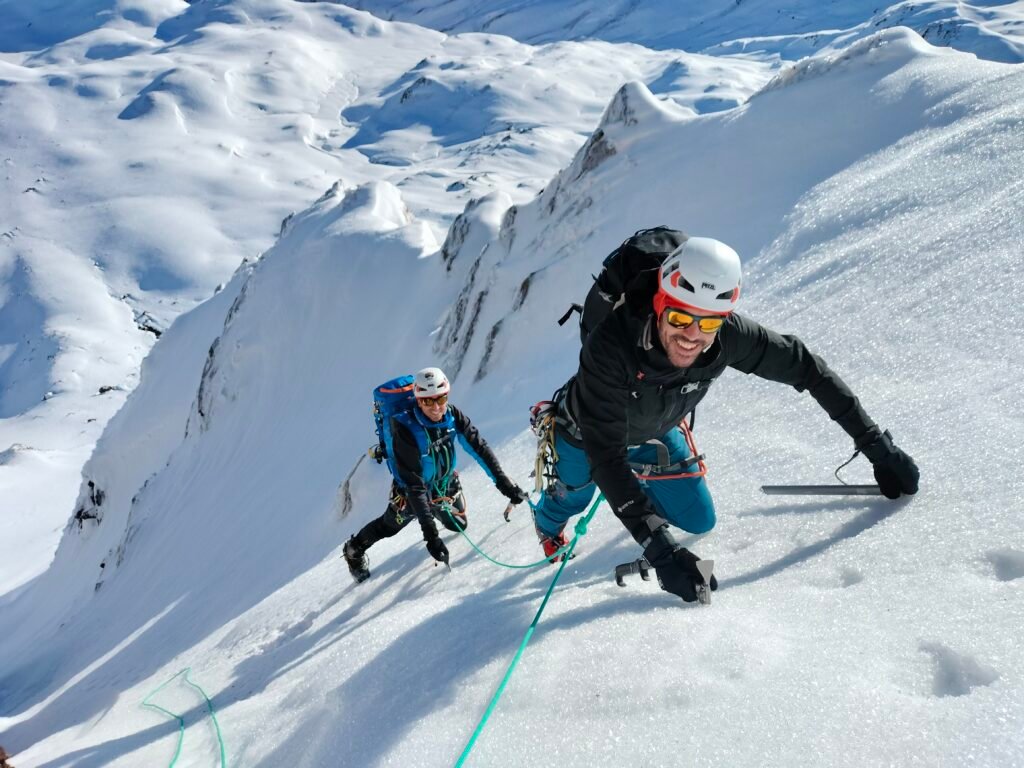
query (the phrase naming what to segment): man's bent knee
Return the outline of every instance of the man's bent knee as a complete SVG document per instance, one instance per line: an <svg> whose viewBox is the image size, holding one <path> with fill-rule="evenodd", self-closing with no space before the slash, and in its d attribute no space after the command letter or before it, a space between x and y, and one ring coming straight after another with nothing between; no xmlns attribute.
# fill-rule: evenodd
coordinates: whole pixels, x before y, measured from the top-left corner
<svg viewBox="0 0 1024 768"><path fill-rule="evenodd" d="M695 534L700 534L708 532L713 529L716 523L716 516L713 508L702 510L688 519L685 528L688 532Z"/></svg>

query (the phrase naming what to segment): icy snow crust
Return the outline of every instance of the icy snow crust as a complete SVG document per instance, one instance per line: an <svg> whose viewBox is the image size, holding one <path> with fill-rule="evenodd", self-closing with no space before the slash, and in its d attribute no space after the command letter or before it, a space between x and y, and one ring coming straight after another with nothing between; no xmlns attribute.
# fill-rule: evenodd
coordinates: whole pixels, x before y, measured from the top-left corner
<svg viewBox="0 0 1024 768"><path fill-rule="evenodd" d="M503 572L448 534L453 573L433 566L412 529L371 549L371 581L353 586L339 557L342 540L384 509L386 471L359 457L372 437L366 394L382 377L440 361L454 373L454 400L479 424L516 480L527 485L533 445L525 424L527 406L551 393L576 366L577 334L553 321L585 288L605 253L636 227L667 223L730 241L747 259L744 311L782 332L799 334L829 361L922 466L923 490L913 501L768 499L757 492L759 482L824 482L853 448L806 395L738 374L723 377L698 413L698 443L709 459L720 524L687 546L714 560L722 584L710 609L683 605L647 582L616 588L611 569L639 553L605 507L583 539L509 688L473 753L471 765L1008 765L1024 764L1023 546L1016 517L1022 504L1019 357L1024 143L1024 70L925 45L915 33L897 28L760 81L756 96L735 109L701 115L632 81L610 98L597 128L535 199L500 188L467 208L442 238L415 194L383 178L340 183L286 223L273 248L241 266L212 299L179 316L147 356L139 383L107 427L83 473L105 492L97 503L84 482L76 504L102 518L69 524L51 568L0 600L0 734L21 766L157 766L170 762L179 726L138 705L157 686L186 665L214 699L233 765L451 765L465 744L547 588L554 569ZM516 563L539 555L527 512L502 522L503 499L463 456L472 535L491 554ZM182 765L216 764L216 745L201 697L177 684L158 699L188 722ZM861 459L845 471L850 482L870 480L869 466ZM350 473L351 507L344 507L338 484ZM32 455L10 448L0 460L18 464ZM25 301L16 312L31 319L37 308Z"/></svg>

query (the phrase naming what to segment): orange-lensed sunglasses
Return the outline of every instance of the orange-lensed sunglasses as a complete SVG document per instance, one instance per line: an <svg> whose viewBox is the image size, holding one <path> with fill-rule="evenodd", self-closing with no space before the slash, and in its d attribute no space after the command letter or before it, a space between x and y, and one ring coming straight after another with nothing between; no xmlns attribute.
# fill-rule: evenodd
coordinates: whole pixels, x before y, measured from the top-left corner
<svg viewBox="0 0 1024 768"><path fill-rule="evenodd" d="M668 308L665 312L665 319L672 327L684 329L689 327L696 322L701 331L707 333L712 333L718 331L725 322L725 318L721 316L702 317L693 315L678 309L672 308Z"/></svg>
<svg viewBox="0 0 1024 768"><path fill-rule="evenodd" d="M425 397L419 398L419 402L428 407L439 406L443 406L447 404L448 398L448 394L443 394L433 397Z"/></svg>

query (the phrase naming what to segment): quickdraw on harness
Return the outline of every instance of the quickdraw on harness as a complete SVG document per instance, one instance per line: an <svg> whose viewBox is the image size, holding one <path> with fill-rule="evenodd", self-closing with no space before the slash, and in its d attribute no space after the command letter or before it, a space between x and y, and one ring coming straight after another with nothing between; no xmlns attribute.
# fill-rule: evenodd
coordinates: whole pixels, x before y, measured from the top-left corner
<svg viewBox="0 0 1024 768"><path fill-rule="evenodd" d="M538 438L538 445L533 476L535 477L535 489L539 494L548 490L558 482L570 491L580 490L578 487L570 486L558 477L556 467L558 456L556 445L556 436L559 428L579 439L580 429L571 416L566 405L569 389L575 379L571 379L552 395L552 399L538 402L531 409L531 429Z"/></svg>
<svg viewBox="0 0 1024 768"><path fill-rule="evenodd" d="M455 510L458 494L454 495L447 495L434 497L430 499L430 504L438 507L443 511L448 511ZM395 488L389 502L397 511L402 512L408 504L408 499L399 488Z"/></svg>
<svg viewBox="0 0 1024 768"><path fill-rule="evenodd" d="M558 460L558 456L555 444L557 402L546 400L539 402L531 408L531 417L530 421L531 429L538 439L537 450L533 475L535 479L535 491L539 493L544 492L557 478L554 468Z"/></svg>

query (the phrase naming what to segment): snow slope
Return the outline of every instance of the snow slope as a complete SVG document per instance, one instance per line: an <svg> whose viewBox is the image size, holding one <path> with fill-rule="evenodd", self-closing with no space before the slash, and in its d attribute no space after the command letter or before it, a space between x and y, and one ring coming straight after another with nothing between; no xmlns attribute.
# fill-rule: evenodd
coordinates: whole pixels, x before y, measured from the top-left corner
<svg viewBox="0 0 1024 768"><path fill-rule="evenodd" d="M433 566L411 531L371 549L374 578L356 588L338 558L342 540L384 508L386 472L358 458L371 438L367 403L370 386L387 376L441 359L457 375L453 399L475 419L521 484L533 460L525 407L549 394L574 369L578 336L553 324L569 300L581 298L601 258L633 228L666 222L730 241L747 259L745 311L780 331L797 333L826 357L922 467L922 492L911 501L764 499L756 489L760 481L824 481L853 448L804 395L738 375L720 381L698 416L698 439L709 460L720 525L688 546L715 560L722 585L710 608L684 607L649 583L615 588L610 573L638 551L605 508L582 541L504 698L473 753L471 765L1016 765L1024 762L1024 654L1020 647L1024 552L1015 513L1021 506L1019 388L1021 182L1024 70L926 44L909 29L892 29L862 40L840 54L797 63L735 109L699 115L630 82L613 98L593 135L537 198L525 204L500 191L466 208L439 251L436 235L392 183L340 184L288 223L275 246L239 271L222 292L172 325L147 359L142 382L107 429L83 474L105 491L97 504L84 483L78 501L101 518L69 526L52 568L3 602L0 733L21 766L161 765L173 756L178 723L138 707L147 694L187 665L213 698L233 765L444 765L454 763L536 610L554 570L497 570L449 535L453 573ZM539 555L526 513L501 521L502 501L479 470L464 464L473 538L495 556L521 563ZM202 699L180 683L160 693L162 706L186 713L185 765L216 764L216 746ZM845 472L853 483L871 477L862 459ZM337 484L351 471L351 506L343 505Z"/></svg>
<svg viewBox="0 0 1024 768"><path fill-rule="evenodd" d="M698 112L735 106L772 77L773 65L741 57L710 57L603 43L559 43L537 48L493 35L450 36L407 24L387 23L340 5L282 0L81 2L59 15L50 4L0 0L0 141L4 174L0 175L0 453L0 588L11 590L45 569L75 501L83 467L105 425L137 383L139 366L155 340L179 315L213 294L246 258L253 259L272 244L286 215L306 208L339 179L348 187L375 181L391 182L438 240L470 199L499 189L518 203L529 199L568 160L593 129L606 103L624 80L640 79Z"/></svg>

